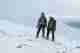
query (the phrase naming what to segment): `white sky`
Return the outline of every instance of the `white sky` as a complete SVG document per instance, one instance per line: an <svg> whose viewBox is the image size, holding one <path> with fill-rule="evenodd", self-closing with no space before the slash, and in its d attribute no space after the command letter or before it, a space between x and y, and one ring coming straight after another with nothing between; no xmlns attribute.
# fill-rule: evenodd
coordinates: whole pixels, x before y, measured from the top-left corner
<svg viewBox="0 0 80 53"><path fill-rule="evenodd" d="M56 15L54 14L58 15L69 16L79 16L80 14L80 0L0 0L0 17L4 16L2 17L6 16L4 17L9 16L31 16L29 15L33 16L31 15L37 15L39 12L39 15L41 11L45 11L49 13L50 14ZM44 10L39 9L41 8Z"/></svg>
<svg viewBox="0 0 80 53"><path fill-rule="evenodd" d="M69 16L80 16L80 0L64 0L64 15Z"/></svg>

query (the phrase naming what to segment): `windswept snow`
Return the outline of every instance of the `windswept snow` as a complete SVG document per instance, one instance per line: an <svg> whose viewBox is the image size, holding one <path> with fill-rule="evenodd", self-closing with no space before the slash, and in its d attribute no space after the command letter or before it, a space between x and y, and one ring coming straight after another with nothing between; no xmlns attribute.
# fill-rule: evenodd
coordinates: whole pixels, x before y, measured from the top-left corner
<svg viewBox="0 0 80 53"><path fill-rule="evenodd" d="M74 17L76 16L72 17L72 16L67 17L67 16L63 18L64 22L63 20L64 24L64 38L65 40L64 39L65 43L66 46L64 47L75 48L78 46L80 46L80 37L79 39L80 35L79 37L80 31L80 26L79 28L80 23L79 25L80 21L80 18L78 17Z"/></svg>
<svg viewBox="0 0 80 53"><path fill-rule="evenodd" d="M6 20L0 21L0 26L1 24L0 29L0 42L1 40L0 45L2 48L0 48L1 49L0 53L6 53L4 52L9 53L54 53L52 52L57 53L66 53L64 52L68 53L72 53L70 52L75 53L80 53L79 48L79 46L80 44L77 44L80 42L76 42L79 41L79 38L76 39L75 37L78 36L79 32L79 30L63 23L61 19L57 18L56 17L57 23L57 28L55 34L55 42L52 42L51 39L51 33L50 35L50 39L49 40L45 40L47 39L41 37L41 33L40 36L37 40L35 37L36 33L36 29L35 25L32 27L26 27L23 25L19 24L15 24L10 22ZM77 34L78 35L75 34L76 32ZM46 34L45 35L46 37ZM75 35L77 36L74 36Z"/></svg>

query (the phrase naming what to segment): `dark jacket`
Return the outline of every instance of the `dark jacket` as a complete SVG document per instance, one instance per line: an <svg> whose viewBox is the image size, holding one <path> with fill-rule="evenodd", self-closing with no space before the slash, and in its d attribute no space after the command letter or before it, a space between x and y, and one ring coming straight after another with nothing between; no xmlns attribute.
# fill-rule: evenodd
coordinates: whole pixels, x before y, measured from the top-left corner
<svg viewBox="0 0 80 53"><path fill-rule="evenodd" d="M46 25L47 27L47 21L45 16L41 16L38 21L37 27L41 26L41 25L45 27Z"/></svg>
<svg viewBox="0 0 80 53"><path fill-rule="evenodd" d="M50 30L54 30L55 32L56 28L56 20L53 18L51 18L48 23L48 25L47 29Z"/></svg>

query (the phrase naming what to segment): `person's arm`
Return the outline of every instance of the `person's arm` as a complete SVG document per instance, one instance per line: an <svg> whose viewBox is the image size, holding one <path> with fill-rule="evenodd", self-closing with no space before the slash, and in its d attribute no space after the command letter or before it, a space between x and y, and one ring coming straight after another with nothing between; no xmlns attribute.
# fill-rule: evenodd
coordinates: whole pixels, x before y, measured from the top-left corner
<svg viewBox="0 0 80 53"><path fill-rule="evenodd" d="M47 19L45 17L45 25L47 28Z"/></svg>
<svg viewBox="0 0 80 53"><path fill-rule="evenodd" d="M55 21L55 28L56 26L56 19Z"/></svg>
<svg viewBox="0 0 80 53"><path fill-rule="evenodd" d="M55 27L54 31L56 31L56 20L54 21L55 23L54 22L55 26L53 27Z"/></svg>

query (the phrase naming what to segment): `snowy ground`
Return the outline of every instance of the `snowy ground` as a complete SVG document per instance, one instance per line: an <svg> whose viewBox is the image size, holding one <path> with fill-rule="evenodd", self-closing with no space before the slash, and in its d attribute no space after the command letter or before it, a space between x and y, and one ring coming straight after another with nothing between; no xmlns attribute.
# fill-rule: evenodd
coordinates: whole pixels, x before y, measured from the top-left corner
<svg viewBox="0 0 80 53"><path fill-rule="evenodd" d="M1 53L52 53L55 52L55 53L58 52L58 50L60 50L61 47L61 51L63 47L63 45L61 43L58 43L58 42L56 43L51 42L50 40L49 41L42 38L36 39L34 37L33 38L32 35L27 33L25 35L24 33L6 33L6 37L3 39L3 38L0 40L1 42L0 43L1 48L0 49L3 49L0 51ZM58 44L60 44L58 45ZM60 45L60 46L59 46ZM59 48L59 49L58 49Z"/></svg>
<svg viewBox="0 0 80 53"><path fill-rule="evenodd" d="M21 28L19 28L18 27L21 25L17 25L7 22L4 21L0 22L1 23L5 23L1 25L0 28L0 53L66 53L64 52L69 53L80 53L79 49L80 50L79 48L65 48L64 45L65 41L64 43L64 36L63 31L65 31L61 28L62 29L58 28L59 26L63 27L63 23L62 23L59 21L57 21L57 28L55 34L55 42L52 42L50 37L50 40L47 40L43 38L40 36L40 38L36 39L35 37L36 31L34 26L32 31L31 29L33 28L27 27L26 30L28 31L25 32L23 31L24 29L22 25ZM15 29L16 26L17 28L19 29ZM11 29L13 29L14 26L14 30ZM13 31L17 30L16 31L16 32ZM10 28L11 26L12 28Z"/></svg>
<svg viewBox="0 0 80 53"><path fill-rule="evenodd" d="M25 28L26 32L24 30L24 26L20 25L16 24L18 25L9 22L6 20L1 20L0 23L1 27L0 25L0 53L51 53L56 52L54 53L58 52L58 50L62 51L60 50L64 50L59 48L63 48L63 42L61 43L60 41L64 40L63 39L60 35L60 37L55 40L57 40L56 43L52 42L51 43L51 39L49 40L48 40L41 38L41 35L39 39L36 39L35 36L36 31L34 27L32 31L31 29L33 28L29 27ZM62 39L59 39L60 38ZM59 46L60 45L62 46Z"/></svg>
<svg viewBox="0 0 80 53"><path fill-rule="evenodd" d="M3 53L54 53L52 52L57 53L61 52L59 53L61 53L65 51L67 53L72 53L70 52L75 53L79 53L80 51L79 52L80 49L77 48L76 50L75 48L66 50L64 47L63 43L58 41L61 41L61 38L56 39L56 42L52 42L51 40L46 40L40 37L39 39L34 39L36 38L29 33L5 33L5 38L4 36L1 40L0 38L0 50L1 48L0 52Z"/></svg>

